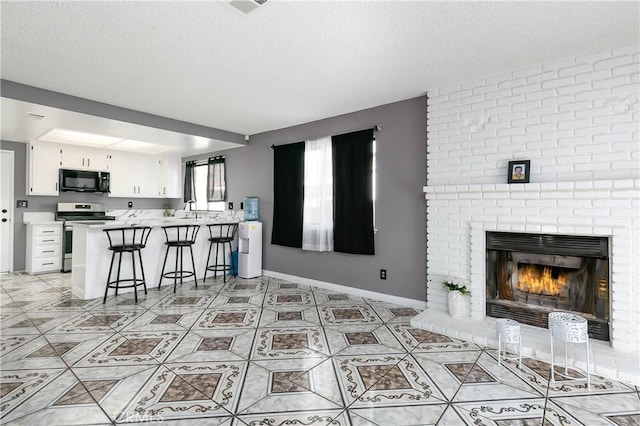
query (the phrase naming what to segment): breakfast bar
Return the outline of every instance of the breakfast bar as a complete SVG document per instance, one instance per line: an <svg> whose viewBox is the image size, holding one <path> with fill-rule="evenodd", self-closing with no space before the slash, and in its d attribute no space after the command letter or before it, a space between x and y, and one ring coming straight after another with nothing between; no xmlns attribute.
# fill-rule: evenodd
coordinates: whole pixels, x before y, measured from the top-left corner
<svg viewBox="0 0 640 426"><path fill-rule="evenodd" d="M86 223L74 225L73 240L72 279L72 290L73 296L82 299L91 299L103 297L109 272L112 252L108 249L109 245L104 229L128 226L150 226L152 229L145 248L141 251L147 289L157 288L161 273L162 265L166 250L165 237L162 226L181 224L201 224L193 249L197 279L201 280L204 275L209 247L209 233L206 225L212 220L198 219L156 219L139 221L117 221L96 224ZM123 277L132 272L131 256L123 255L121 268ZM165 278L161 285L173 285L173 280ZM134 288L121 288L118 293L132 292ZM190 262L185 261L185 269L191 269ZM210 271L206 277L213 277ZM237 247L238 243L234 242L233 247ZM213 253L210 263L214 262ZM113 294L113 290L109 290L109 295Z"/></svg>

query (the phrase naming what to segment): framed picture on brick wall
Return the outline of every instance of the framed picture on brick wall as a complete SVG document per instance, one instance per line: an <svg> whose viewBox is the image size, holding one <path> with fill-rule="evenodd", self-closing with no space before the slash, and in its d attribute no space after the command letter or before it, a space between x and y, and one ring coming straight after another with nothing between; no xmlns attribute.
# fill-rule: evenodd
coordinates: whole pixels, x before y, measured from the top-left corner
<svg viewBox="0 0 640 426"><path fill-rule="evenodd" d="M530 183L530 160L519 160L517 161L510 161L508 164L508 183Z"/></svg>

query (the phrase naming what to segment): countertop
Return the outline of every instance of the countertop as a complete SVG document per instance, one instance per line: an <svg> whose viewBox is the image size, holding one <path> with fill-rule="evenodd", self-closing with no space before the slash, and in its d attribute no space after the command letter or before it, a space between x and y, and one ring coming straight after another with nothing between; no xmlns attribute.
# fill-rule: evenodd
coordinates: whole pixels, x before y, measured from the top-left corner
<svg viewBox="0 0 640 426"><path fill-rule="evenodd" d="M99 223L74 223L73 227L83 227L91 229L100 229L115 228L133 226L145 226L156 227L176 225L199 224L197 225L218 224L240 223L240 221L231 222L227 221L216 221L209 218L144 218L140 219L130 218L126 220L117 220L104 222L96 221Z"/></svg>

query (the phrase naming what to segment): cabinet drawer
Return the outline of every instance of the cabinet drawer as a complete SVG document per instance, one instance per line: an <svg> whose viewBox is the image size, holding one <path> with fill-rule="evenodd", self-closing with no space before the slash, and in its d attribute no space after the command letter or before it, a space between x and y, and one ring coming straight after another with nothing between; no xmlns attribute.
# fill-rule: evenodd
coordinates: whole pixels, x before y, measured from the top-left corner
<svg viewBox="0 0 640 426"><path fill-rule="evenodd" d="M34 259L33 264L33 271L46 271L60 269L61 267L61 257L48 257L50 258Z"/></svg>
<svg viewBox="0 0 640 426"><path fill-rule="evenodd" d="M54 225L49 226L45 225L40 226L34 226L33 230L33 234L35 237L44 236L49 236L47 237L56 236L60 236L62 231L62 227Z"/></svg>
<svg viewBox="0 0 640 426"><path fill-rule="evenodd" d="M35 246L47 245L48 246L55 245L60 246L61 242L61 236L59 235L48 235L47 234L43 235L34 237L33 241Z"/></svg>
<svg viewBox="0 0 640 426"><path fill-rule="evenodd" d="M33 250L33 255L34 259L51 258L56 257L56 258L61 256L61 249L60 245L36 245Z"/></svg>

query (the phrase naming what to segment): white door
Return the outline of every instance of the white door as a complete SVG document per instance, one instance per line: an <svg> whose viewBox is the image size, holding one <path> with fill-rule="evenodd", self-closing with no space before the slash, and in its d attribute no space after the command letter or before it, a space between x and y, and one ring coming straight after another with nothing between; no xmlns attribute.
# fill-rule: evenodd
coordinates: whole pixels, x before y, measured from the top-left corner
<svg viewBox="0 0 640 426"><path fill-rule="evenodd" d="M13 238L14 180L14 151L2 150L1 155L0 180L1 184L0 189L0 273L9 272L13 271Z"/></svg>

